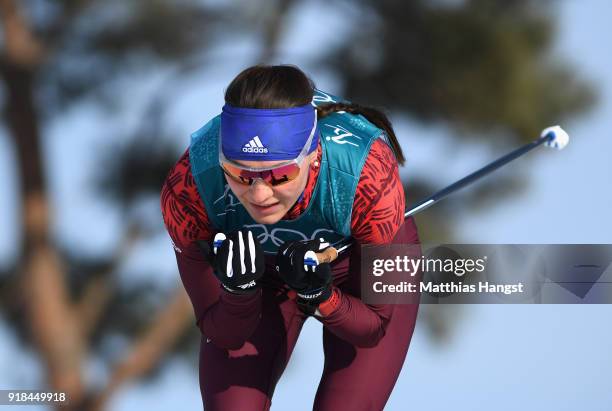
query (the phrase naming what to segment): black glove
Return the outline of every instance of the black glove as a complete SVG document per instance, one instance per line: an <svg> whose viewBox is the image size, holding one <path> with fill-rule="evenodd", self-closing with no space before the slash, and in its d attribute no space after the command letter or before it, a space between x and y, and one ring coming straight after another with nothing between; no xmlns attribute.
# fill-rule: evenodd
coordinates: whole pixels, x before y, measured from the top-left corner
<svg viewBox="0 0 612 411"><path fill-rule="evenodd" d="M328 299L331 295L332 274L330 264L326 263L319 264L315 254L324 250L329 247L329 243L325 242L322 238L318 240L286 242L278 249L276 260L276 269L280 276L290 288L296 291L298 295L298 303L303 310L305 305L309 307L306 311L312 313L320 303Z"/></svg>
<svg viewBox="0 0 612 411"><path fill-rule="evenodd" d="M258 281L262 276L265 269L264 253L257 239L250 230L242 229L229 234L219 233L215 236L212 246L208 243L203 241L197 241L213 267L215 276L220 280L222 286L228 291L239 294L245 294L250 293L259 287Z"/></svg>

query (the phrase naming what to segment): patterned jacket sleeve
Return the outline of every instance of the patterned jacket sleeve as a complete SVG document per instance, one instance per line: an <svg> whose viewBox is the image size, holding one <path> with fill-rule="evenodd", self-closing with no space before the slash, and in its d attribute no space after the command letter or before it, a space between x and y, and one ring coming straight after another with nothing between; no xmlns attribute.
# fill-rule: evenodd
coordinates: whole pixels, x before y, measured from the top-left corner
<svg viewBox="0 0 612 411"><path fill-rule="evenodd" d="M393 152L384 142L377 140L373 144L361 174L354 202L351 225L353 238L358 242L354 247L364 244L419 243L419 238L414 220L410 218L404 221L405 198L397 164ZM336 305L332 309L330 314L321 318L321 322L332 332L346 341L360 347L371 347L376 345L384 335L394 310L394 305L368 305L353 295L334 287ZM347 282L348 286L342 289L350 288L358 290L360 282L358 262L350 267Z"/></svg>
<svg viewBox="0 0 612 411"><path fill-rule="evenodd" d="M184 248L189 248L197 240L211 240L214 233L205 209L198 193L190 167L189 154L188 149L170 171L162 187L161 196L161 207L164 223L174 245L180 252Z"/></svg>
<svg viewBox="0 0 612 411"><path fill-rule="evenodd" d="M403 187L399 175L398 164L392 151L382 140L376 140L372 146L361 173L354 200L351 221L351 229L353 238L361 244L385 244L390 242L403 222L404 218L405 200Z"/></svg>
<svg viewBox="0 0 612 411"><path fill-rule="evenodd" d="M193 306L197 324L203 334L219 347L233 349L240 348L257 326L261 307L261 292L246 296L235 295L222 290L218 280L214 275L212 268L200 251L196 241L201 240L209 241L213 238L214 232L196 188L189 161L188 149L168 174L161 191L161 207L163 219L174 246L180 277Z"/></svg>

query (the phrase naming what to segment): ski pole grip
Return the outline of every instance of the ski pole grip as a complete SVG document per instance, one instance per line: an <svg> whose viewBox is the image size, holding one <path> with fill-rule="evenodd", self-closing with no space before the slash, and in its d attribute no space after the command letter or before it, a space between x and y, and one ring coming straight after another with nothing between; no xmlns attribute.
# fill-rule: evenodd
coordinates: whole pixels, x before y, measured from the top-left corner
<svg viewBox="0 0 612 411"><path fill-rule="evenodd" d="M335 260L338 256L338 252L335 248L330 246L322 252L316 253L316 257L317 257L319 264L324 263L330 263Z"/></svg>

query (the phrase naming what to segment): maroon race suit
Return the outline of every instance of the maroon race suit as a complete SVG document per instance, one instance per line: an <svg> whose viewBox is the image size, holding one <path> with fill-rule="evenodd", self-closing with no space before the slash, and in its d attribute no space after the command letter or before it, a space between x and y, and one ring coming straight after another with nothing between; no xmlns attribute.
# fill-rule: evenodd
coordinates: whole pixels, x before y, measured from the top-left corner
<svg viewBox="0 0 612 411"><path fill-rule="evenodd" d="M266 266L261 289L250 295L236 295L223 290L196 243L197 239L210 241L215 235L191 172L188 149L169 173L162 189L161 205L164 221L174 245L180 277L193 305L197 324L202 334L200 357L200 386L205 410L269 410L275 387L285 368L307 316L300 311L295 300L295 293L289 290L274 269L274 257L266 257ZM419 243L417 229L412 217L404 221L405 198L394 154L384 142L378 140L373 143L361 173L355 195L351 218L351 234L357 244L332 264L333 290L326 316L317 318L323 325L324 371L317 391L313 410L382 410L394 386L405 359L416 321L418 305L367 305L360 300L360 244ZM304 193L283 219L295 219L307 208L316 182L322 149L319 144L316 161L312 163Z"/></svg>

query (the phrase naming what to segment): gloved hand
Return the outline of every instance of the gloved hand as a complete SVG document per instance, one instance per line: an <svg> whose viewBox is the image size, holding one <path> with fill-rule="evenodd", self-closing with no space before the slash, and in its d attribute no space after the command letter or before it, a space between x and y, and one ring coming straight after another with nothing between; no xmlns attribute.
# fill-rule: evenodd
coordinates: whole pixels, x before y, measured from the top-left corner
<svg viewBox="0 0 612 411"><path fill-rule="evenodd" d="M278 249L276 260L276 269L280 276L290 288L296 291L298 295L298 302L302 309L305 304L313 309L306 310L312 313L320 303L327 300L331 296L332 274L331 268L329 263L323 263L319 264L315 253L320 252L329 247L329 243L325 242L322 238L318 240L286 242Z"/></svg>
<svg viewBox="0 0 612 411"><path fill-rule="evenodd" d="M228 234L220 233L216 234L212 245L204 241L197 242L213 267L215 276L220 280L222 286L228 291L239 294L245 294L250 293L259 287L258 281L262 276L265 269L264 253L257 239L250 230L242 229Z"/></svg>

